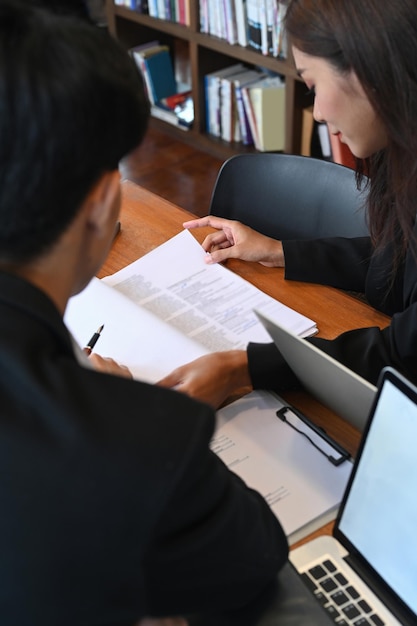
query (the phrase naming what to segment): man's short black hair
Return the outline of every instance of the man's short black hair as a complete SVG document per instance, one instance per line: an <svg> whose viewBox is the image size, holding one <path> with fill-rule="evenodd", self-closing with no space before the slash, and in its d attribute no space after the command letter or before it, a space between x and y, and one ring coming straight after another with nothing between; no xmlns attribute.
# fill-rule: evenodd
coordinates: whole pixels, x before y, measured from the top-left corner
<svg viewBox="0 0 417 626"><path fill-rule="evenodd" d="M3 262L24 263L39 255L51 246L74 218L83 199L102 173L116 169L120 160L141 142L147 127L149 108L140 75L134 62L127 53L106 31L76 17L61 15L20 0L0 0L0 258Z"/></svg>
<svg viewBox="0 0 417 626"><path fill-rule="evenodd" d="M43 7L56 13L77 16L83 19L89 20L90 16L88 4L88 0L23 0L30 5Z"/></svg>

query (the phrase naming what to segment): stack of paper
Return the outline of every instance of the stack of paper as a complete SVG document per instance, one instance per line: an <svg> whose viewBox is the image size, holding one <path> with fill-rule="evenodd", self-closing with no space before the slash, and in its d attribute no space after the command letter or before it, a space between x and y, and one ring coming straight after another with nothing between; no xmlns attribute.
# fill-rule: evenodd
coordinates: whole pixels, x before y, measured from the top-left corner
<svg viewBox="0 0 417 626"><path fill-rule="evenodd" d="M352 467L352 462L348 459L336 467L307 438L277 417L277 410L284 406L283 402L278 396L264 391L256 391L218 411L218 423L211 447L227 466L244 480L246 484L262 494L282 525L291 545L335 518L338 507L342 499ZM327 451L325 441L319 443L320 450Z"/></svg>
<svg viewBox="0 0 417 626"><path fill-rule="evenodd" d="M84 291L70 300L65 317L66 323L80 345L84 346L94 330L104 323L104 329L96 349L99 354L111 357L129 367L135 377L154 383L178 366L207 353L222 350L245 348L248 342L272 342L269 335L253 312L254 308L264 311L282 324L301 336L314 334L317 329L313 321L274 299L220 264L208 265L204 261L206 253L189 231L184 231L119 272L102 280L94 279Z"/></svg>

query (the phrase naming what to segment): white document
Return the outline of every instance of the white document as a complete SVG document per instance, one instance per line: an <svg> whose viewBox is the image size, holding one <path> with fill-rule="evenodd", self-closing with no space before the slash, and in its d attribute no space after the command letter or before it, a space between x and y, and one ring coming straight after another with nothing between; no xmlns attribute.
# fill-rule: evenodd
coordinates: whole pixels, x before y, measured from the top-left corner
<svg viewBox="0 0 417 626"><path fill-rule="evenodd" d="M206 253L190 232L185 230L168 241L115 274L100 280L94 278L84 291L70 300L65 317L66 324L82 348L99 325L104 324L104 329L95 350L103 356L109 356L129 367L135 377L150 382L155 382L178 366L209 352L240 348L244 349L249 341L270 343L270 336L253 312L254 307L263 311L299 335L309 335L317 330L314 322L264 293L220 264L208 265L204 262Z"/></svg>
<svg viewBox="0 0 417 626"><path fill-rule="evenodd" d="M282 525L290 544L294 543L334 518L344 493L353 463L348 459L338 466L333 465L326 456L318 451L309 440L277 417L276 411L285 405L279 397L266 391L255 391L218 411L216 431L211 443L211 448L229 468L242 478L246 484L263 495ZM327 452L327 446L323 441L323 449Z"/></svg>
<svg viewBox="0 0 417 626"><path fill-rule="evenodd" d="M133 377L138 380L154 383L181 364L194 359L208 352L202 345L190 339L175 328L168 325L146 309L137 305L121 293L106 284L101 280L94 278L83 292L70 300L65 316L65 322L78 344L83 347L100 325L105 325L94 351L101 355L111 357L131 370Z"/></svg>

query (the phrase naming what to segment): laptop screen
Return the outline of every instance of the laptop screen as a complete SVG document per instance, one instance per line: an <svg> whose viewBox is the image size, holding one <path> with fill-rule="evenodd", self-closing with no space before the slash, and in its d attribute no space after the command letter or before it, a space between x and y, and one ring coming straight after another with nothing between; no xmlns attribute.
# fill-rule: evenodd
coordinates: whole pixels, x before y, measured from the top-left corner
<svg viewBox="0 0 417 626"><path fill-rule="evenodd" d="M339 516L338 525L335 535L353 555L360 555L413 613L417 614L417 499L416 495L417 475L417 390L388 367L384 372L382 382L368 430L359 453Z"/></svg>

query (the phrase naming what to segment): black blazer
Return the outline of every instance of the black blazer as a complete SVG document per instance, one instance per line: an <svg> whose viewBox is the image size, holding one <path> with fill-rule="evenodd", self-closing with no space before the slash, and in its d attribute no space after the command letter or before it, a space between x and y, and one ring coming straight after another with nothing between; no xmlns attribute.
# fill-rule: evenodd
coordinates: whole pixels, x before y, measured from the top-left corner
<svg viewBox="0 0 417 626"><path fill-rule="evenodd" d="M280 525L261 496L250 489L208 449L214 426L214 412L207 406L179 393L139 382L95 372L80 365L75 358L71 339L56 308L44 294L17 277L0 274L0 612L2 626L46 626L132 624L144 615L170 615L229 609L245 605L264 588L287 559L287 542Z"/></svg>
<svg viewBox="0 0 417 626"><path fill-rule="evenodd" d="M370 239L366 237L353 239L337 238L301 241L283 241L286 267L285 274L287 279L325 284L342 289L364 293L369 303L377 309L393 317L390 324L384 331L375 327L356 329L342 334L333 340L327 340L316 337L307 339L375 385L383 366L392 365L417 385L417 259L415 246L410 247L406 258L393 279L392 274L393 262L392 249L388 248L381 254L373 253ZM271 388L279 391L299 385L294 376L273 344L249 344L248 349L249 365L253 383L256 388ZM314 319L314 310L309 314Z"/></svg>

